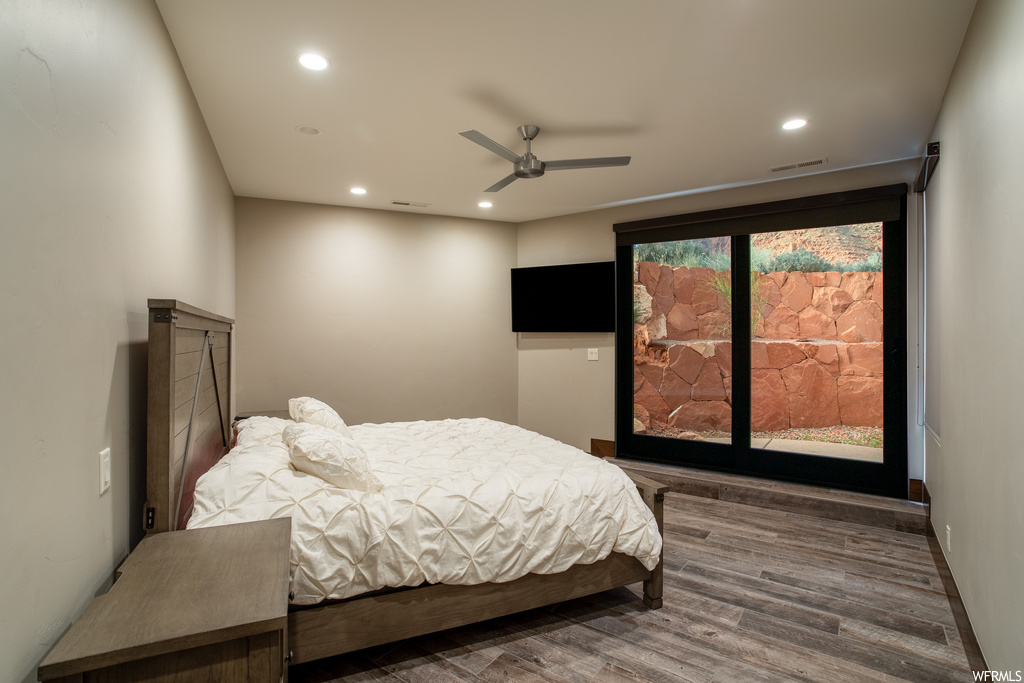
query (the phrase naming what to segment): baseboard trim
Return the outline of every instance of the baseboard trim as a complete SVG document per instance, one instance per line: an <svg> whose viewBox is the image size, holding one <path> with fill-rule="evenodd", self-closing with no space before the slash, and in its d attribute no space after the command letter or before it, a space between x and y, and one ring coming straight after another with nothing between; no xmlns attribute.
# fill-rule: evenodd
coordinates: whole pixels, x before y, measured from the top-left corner
<svg viewBox="0 0 1024 683"><path fill-rule="evenodd" d="M988 671L988 667L980 647L954 578L942 550L941 545L937 537L929 515L927 523L927 537L933 560L942 582L963 646L969 665L974 672Z"/></svg>
<svg viewBox="0 0 1024 683"><path fill-rule="evenodd" d="M925 496L924 487L924 482L919 479L914 479L909 479L908 495L908 499L914 502L921 503L925 503L924 496Z"/></svg>

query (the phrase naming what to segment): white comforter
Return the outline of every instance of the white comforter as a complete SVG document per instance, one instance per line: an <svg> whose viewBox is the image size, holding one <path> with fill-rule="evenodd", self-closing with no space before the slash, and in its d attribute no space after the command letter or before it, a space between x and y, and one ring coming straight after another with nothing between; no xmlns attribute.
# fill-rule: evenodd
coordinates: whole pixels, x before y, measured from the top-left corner
<svg viewBox="0 0 1024 683"><path fill-rule="evenodd" d="M312 604L328 598L343 598L386 587L415 586L424 582L459 584L511 581L528 573L558 573L577 563L593 563L615 552L636 556L649 570L657 564L662 543L653 514L643 503L635 486L618 467L565 444L524 429L486 419L463 419L350 426L351 432L366 451L374 473L385 486L379 493L342 489L293 468L281 432L290 420L260 417L243 421L236 447L198 481L190 528L285 517L292 517L291 585L295 604Z"/></svg>

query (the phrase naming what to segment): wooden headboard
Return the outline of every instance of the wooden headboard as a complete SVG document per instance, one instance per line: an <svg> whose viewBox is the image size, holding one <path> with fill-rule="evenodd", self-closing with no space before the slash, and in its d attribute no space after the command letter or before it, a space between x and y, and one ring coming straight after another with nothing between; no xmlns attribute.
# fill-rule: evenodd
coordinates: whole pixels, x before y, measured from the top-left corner
<svg viewBox="0 0 1024 683"><path fill-rule="evenodd" d="M233 320L175 300L149 299L147 442L147 499L143 519L148 534L184 528L190 514L196 480L227 452L230 444L233 409L231 402L231 364Z"/></svg>

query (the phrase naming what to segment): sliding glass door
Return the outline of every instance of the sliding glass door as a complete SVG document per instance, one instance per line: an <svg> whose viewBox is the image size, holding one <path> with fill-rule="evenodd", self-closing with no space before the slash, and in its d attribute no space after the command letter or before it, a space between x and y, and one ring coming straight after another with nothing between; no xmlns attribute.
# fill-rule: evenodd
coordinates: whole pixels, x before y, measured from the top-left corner
<svg viewBox="0 0 1024 683"><path fill-rule="evenodd" d="M738 209L617 225L617 452L620 457L643 459L906 497L905 187L897 186Z"/></svg>
<svg viewBox="0 0 1024 683"><path fill-rule="evenodd" d="M751 234L751 448L875 462L883 461L884 427L884 333L883 224L872 223Z"/></svg>
<svg viewBox="0 0 1024 683"><path fill-rule="evenodd" d="M635 246L632 261L634 271L633 296L633 433L685 440L731 442L732 420L732 384L731 251L729 238L684 240Z"/></svg>

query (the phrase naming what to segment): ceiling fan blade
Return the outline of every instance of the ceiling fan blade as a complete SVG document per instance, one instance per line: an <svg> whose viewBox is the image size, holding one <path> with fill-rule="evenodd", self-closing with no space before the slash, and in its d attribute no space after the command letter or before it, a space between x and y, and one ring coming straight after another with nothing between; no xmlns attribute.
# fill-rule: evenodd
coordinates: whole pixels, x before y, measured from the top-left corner
<svg viewBox="0 0 1024 683"><path fill-rule="evenodd" d="M546 171L604 167L625 166L629 164L631 157L627 156L621 157L609 157L580 159L560 160L544 162Z"/></svg>
<svg viewBox="0 0 1024 683"><path fill-rule="evenodd" d="M471 129L472 130L461 131L459 134L472 141L514 163L520 160L520 157L500 144L489 138L478 131Z"/></svg>
<svg viewBox="0 0 1024 683"><path fill-rule="evenodd" d="M496 192L502 189L517 179L517 177L514 173L507 176L490 187L485 190L485 192Z"/></svg>

